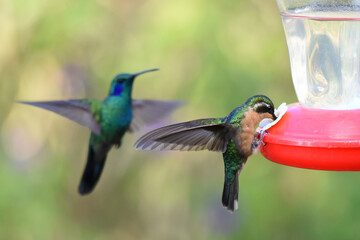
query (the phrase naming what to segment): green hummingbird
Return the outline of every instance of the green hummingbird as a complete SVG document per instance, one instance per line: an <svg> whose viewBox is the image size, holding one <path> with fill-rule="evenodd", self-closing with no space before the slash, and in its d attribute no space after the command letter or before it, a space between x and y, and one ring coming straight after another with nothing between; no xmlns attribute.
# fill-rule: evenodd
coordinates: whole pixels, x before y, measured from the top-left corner
<svg viewBox="0 0 360 240"><path fill-rule="evenodd" d="M132 132L138 130L141 126L154 123L164 118L184 103L178 101L135 100L131 98L132 89L134 80L138 75L149 72L159 70L157 69L150 69L133 74L125 73L116 75L112 82L109 94L103 101L96 99L87 99L39 102L27 102L21 101L20 103L36 106L56 113L90 129L91 131L87 161L78 190L81 195L90 194L96 185L101 175L106 159L108 153L113 146L120 148L122 138L126 131Z"/></svg>
<svg viewBox="0 0 360 240"><path fill-rule="evenodd" d="M202 119L179 123L159 128L152 131L141 137L134 145L135 149L150 150L179 150L188 151L192 150L197 151L206 149L211 151L222 152L225 166L225 178L222 197L222 205L232 212L237 209L238 203L238 176L248 158L259 143L255 138L255 128L262 119L267 118L276 119L274 106L272 102L268 97L261 95L257 95L250 98L242 105L237 107L227 116L223 118L216 118Z"/></svg>

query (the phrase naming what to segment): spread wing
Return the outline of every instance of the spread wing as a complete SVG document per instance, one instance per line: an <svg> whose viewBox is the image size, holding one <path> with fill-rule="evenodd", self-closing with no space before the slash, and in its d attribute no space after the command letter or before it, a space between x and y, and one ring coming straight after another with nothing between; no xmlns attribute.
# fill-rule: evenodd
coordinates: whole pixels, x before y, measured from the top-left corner
<svg viewBox="0 0 360 240"><path fill-rule="evenodd" d="M129 130L131 132L135 131L141 128L142 126L150 124L155 123L165 118L178 108L184 104L184 102L178 101L167 101L145 100L132 100L132 104L133 118Z"/></svg>
<svg viewBox="0 0 360 240"><path fill-rule="evenodd" d="M228 141L235 135L236 129L230 124L222 123L223 118L214 118L210 119L203 119L180 123L167 126L151 131L140 138L135 144L135 149L150 150L177 150L190 151L192 150L197 151L206 149L212 151L225 152Z"/></svg>
<svg viewBox="0 0 360 240"><path fill-rule="evenodd" d="M51 111L69 119L77 123L90 129L94 133L99 135L101 132L101 127L99 123L100 121L100 107L101 102L95 99L91 100L83 99L85 100L67 100L53 101L31 102L19 101L19 103L30 105L45 109Z"/></svg>

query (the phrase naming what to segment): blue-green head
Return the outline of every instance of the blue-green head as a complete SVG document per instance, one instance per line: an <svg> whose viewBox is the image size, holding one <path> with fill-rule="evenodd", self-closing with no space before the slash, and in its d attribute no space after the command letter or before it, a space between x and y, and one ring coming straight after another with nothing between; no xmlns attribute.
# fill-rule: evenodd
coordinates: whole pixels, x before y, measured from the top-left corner
<svg viewBox="0 0 360 240"><path fill-rule="evenodd" d="M257 95L248 99L245 104L248 106L254 111L259 114L262 114L269 113L275 121L276 118L275 113L275 110L273 102L267 97L263 95Z"/></svg>
<svg viewBox="0 0 360 240"><path fill-rule="evenodd" d="M137 76L142 74L145 73L153 71L157 71L159 69L148 69L150 70L146 70L133 74L126 73L118 74L113 80L110 89L109 95L112 96L120 96L124 94L128 94L130 97L134 80Z"/></svg>

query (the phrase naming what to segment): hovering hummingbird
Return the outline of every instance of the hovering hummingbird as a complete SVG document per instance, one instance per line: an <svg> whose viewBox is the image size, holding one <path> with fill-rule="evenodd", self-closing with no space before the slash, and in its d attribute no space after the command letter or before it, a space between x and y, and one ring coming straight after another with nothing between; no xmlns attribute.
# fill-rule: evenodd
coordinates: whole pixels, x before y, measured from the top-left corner
<svg viewBox="0 0 360 240"><path fill-rule="evenodd" d="M236 108L227 116L223 118L216 118L202 119L179 123L159 128L152 131L141 137L135 144L135 149L150 150L179 150L188 151L192 150L196 151L206 149L212 151L222 152L225 166L225 178L222 197L222 205L232 212L238 207L238 176L248 158L259 144L255 138L255 133L254 128L262 119L267 118L276 119L274 106L272 102L268 97L261 95L257 95L250 98L242 105Z"/></svg>
<svg viewBox="0 0 360 240"><path fill-rule="evenodd" d="M132 132L139 129L143 125L154 123L164 118L184 103L176 101L135 100L131 98L131 94L134 80L138 75L149 72L159 70L157 69L150 69L133 74L126 73L117 75L112 81L109 94L103 101L95 99L86 99L38 102L27 102L21 101L20 103L31 105L45 109L54 112L90 129L91 131L87 161L78 191L83 195L90 193L96 185L101 175L106 159L108 153L113 146L120 148L122 138L126 131Z"/></svg>

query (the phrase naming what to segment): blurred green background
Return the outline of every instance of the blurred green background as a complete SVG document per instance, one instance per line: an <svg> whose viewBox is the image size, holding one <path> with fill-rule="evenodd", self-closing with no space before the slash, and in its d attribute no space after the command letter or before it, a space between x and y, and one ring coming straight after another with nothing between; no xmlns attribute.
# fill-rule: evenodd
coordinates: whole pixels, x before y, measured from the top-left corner
<svg viewBox="0 0 360 240"><path fill-rule="evenodd" d="M360 175L355 172L330 172L299 169L278 165L267 160L259 154L251 157L240 177L239 210L232 215L220 206L223 183L223 163L220 153L202 152L170 152L154 153L135 151L132 145L143 132L126 135L121 149L111 151L101 179L94 192L90 196L80 197L76 192L86 159L89 131L55 114L27 106L14 104L15 100L36 101L91 97L102 98L106 96L111 80L117 73L138 71L158 66L162 70L139 77L135 83L133 97L142 99L181 99L189 104L174 114L172 121L182 121L200 118L224 116L252 95L261 94L269 96L277 106L282 102L293 103L297 99L292 85L286 43L278 10L275 1L228 0L212 2L203 0L147 1L106 0L90 1L0 0L0 234L0 239L240 239L360 239Z"/></svg>

